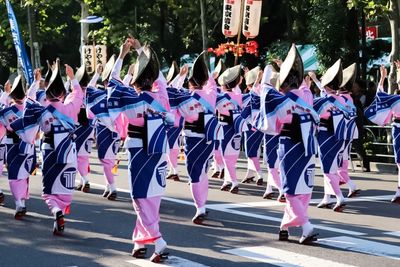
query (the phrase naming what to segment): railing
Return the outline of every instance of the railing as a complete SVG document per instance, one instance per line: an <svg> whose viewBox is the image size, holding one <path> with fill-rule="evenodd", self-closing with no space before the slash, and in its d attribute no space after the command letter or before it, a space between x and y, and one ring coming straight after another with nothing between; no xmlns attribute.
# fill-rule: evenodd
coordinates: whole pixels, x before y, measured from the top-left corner
<svg viewBox="0 0 400 267"><path fill-rule="evenodd" d="M365 142L364 146L366 150L366 155L371 158L373 158L375 162L380 158L386 158L388 162L394 162L394 156L392 144L392 135L391 131L392 127L389 126L364 125L365 133Z"/></svg>

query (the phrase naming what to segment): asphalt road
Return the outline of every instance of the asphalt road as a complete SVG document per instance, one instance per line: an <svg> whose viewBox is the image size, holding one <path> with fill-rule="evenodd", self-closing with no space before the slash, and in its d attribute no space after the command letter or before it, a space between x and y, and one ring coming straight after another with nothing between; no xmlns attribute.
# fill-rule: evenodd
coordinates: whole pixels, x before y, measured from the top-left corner
<svg viewBox="0 0 400 267"><path fill-rule="evenodd" d="M352 177L362 191L361 196L348 203L344 213L336 213L331 210L315 208L323 193L321 173L317 172L312 204L309 210L310 219L319 234L319 242L311 246L298 245L298 239L301 232L298 228L291 230L290 242L278 242L279 225L284 206L276 201L262 199L264 188L253 184L240 186L239 195L218 191L222 181L217 179L210 179L209 202L209 219L204 226L193 225L191 219L195 212L191 197L183 162L180 163L181 182L168 181L166 195L161 205L161 230L169 248L171 258L163 264L174 266L400 266L400 205L391 204L389 200L394 193L397 176L393 174L351 172ZM0 266L154 266L147 260L136 260L129 255L132 249L131 235L136 217L134 213L129 195L126 161L122 161L118 171L117 184L119 191L117 201L109 201L102 197L104 180L98 160L93 153L90 177L92 188L90 193L75 192L71 212L66 218L65 235L61 237L52 236L53 219L45 203L41 198L41 173L30 178L30 198L27 202L28 214L23 221L16 221L13 216L14 212L14 202L10 193L5 173L0 179L0 187L6 195L4 206L0 207ZM245 163L240 161L237 169L240 179L245 173ZM153 246L149 246L148 257L153 250ZM347 189L343 188L343 192L347 195Z"/></svg>

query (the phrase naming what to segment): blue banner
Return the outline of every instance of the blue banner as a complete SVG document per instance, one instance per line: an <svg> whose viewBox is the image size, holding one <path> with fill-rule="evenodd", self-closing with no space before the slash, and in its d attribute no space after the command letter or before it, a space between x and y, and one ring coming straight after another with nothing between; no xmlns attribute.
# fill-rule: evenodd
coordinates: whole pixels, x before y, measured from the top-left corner
<svg viewBox="0 0 400 267"><path fill-rule="evenodd" d="M34 80L33 72L31 64L26 52L19 30L17 21L13 10L11 5L8 0L6 0L6 4L7 8L11 31L18 59L19 64L22 68L24 75L25 79L30 85Z"/></svg>

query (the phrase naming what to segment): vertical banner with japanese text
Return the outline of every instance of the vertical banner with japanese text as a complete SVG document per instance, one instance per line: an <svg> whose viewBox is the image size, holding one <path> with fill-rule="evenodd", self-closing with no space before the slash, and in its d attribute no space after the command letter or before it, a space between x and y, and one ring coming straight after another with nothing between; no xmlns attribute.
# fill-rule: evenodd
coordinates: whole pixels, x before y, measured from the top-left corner
<svg viewBox="0 0 400 267"><path fill-rule="evenodd" d="M34 79L32 67L28 56L27 55L23 41L21 36L16 18L13 10L11 5L8 0L6 0L6 3L9 20L13 41L18 59L18 62L22 69L24 76L26 80L29 85L32 84L32 83Z"/></svg>

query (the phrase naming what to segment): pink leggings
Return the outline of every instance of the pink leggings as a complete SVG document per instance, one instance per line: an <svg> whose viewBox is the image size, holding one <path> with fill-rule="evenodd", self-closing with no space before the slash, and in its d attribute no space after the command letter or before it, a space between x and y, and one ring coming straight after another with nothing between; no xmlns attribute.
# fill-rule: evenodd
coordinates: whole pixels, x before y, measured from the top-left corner
<svg viewBox="0 0 400 267"><path fill-rule="evenodd" d="M290 227L298 227L303 225L309 221L307 210L311 199L311 194L293 195L285 194L286 200L286 205L284 211L284 215L282 219L281 225L281 229L286 229Z"/></svg>
<svg viewBox="0 0 400 267"><path fill-rule="evenodd" d="M113 166L114 168L115 160L113 159L100 159L101 163L102 163L105 177L108 184L113 184L114 182L114 175L112 172Z"/></svg>
<svg viewBox="0 0 400 267"><path fill-rule="evenodd" d="M133 199L133 206L137 216L136 223L133 233L132 239L134 243L145 244L152 243L161 236L159 229L159 211L161 200L161 195L156 197L144 198L137 199Z"/></svg>
<svg viewBox="0 0 400 267"><path fill-rule="evenodd" d="M10 189L13 196L16 201L27 199L29 199L29 178L25 179L13 180L9 180Z"/></svg>
<svg viewBox="0 0 400 267"><path fill-rule="evenodd" d="M224 155L223 157L225 165L226 168L229 175L226 175L225 173L224 179L225 181L229 181L233 183L237 184L236 166L237 160L239 155Z"/></svg>
<svg viewBox="0 0 400 267"><path fill-rule="evenodd" d="M348 171L349 161L347 160L343 160L343 163L341 167L339 168L338 172L339 178L340 176L340 181L345 182L343 183L347 183L351 180L350 179Z"/></svg>
<svg viewBox="0 0 400 267"><path fill-rule="evenodd" d="M78 168L77 168L81 176L86 176L88 175L90 170L89 163L89 156L80 156L79 154L77 158L78 162Z"/></svg>
<svg viewBox="0 0 400 267"><path fill-rule="evenodd" d="M169 163L170 163L173 168L177 168L178 163L176 162L178 161L179 149L170 149L168 156Z"/></svg>
<svg viewBox="0 0 400 267"><path fill-rule="evenodd" d="M72 201L72 195L64 194L58 194L53 195L47 194L43 194L42 197L45 201L51 211L55 208L60 209L63 213L64 214L69 214L70 210L70 206Z"/></svg>
<svg viewBox="0 0 400 267"><path fill-rule="evenodd" d="M208 196L208 179L207 175L203 175L198 183L191 183L190 185L192 196L194 200L196 208L202 208L205 206Z"/></svg>

